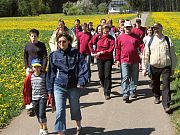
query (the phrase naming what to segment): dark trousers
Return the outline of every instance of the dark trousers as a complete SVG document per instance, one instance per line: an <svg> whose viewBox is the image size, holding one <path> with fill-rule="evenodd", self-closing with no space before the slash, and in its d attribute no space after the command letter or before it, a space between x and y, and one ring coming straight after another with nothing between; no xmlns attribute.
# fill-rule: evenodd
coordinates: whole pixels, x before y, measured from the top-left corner
<svg viewBox="0 0 180 135"><path fill-rule="evenodd" d="M104 88L104 94L105 96L109 96L111 92L111 85L112 87L111 76L112 66L113 60L103 60L97 59L98 74L102 85Z"/></svg>
<svg viewBox="0 0 180 135"><path fill-rule="evenodd" d="M46 123L47 122L46 113L46 109L47 99L41 98L38 100L33 100L32 102L34 110L35 113L37 117L39 122L42 123Z"/></svg>
<svg viewBox="0 0 180 135"><path fill-rule="evenodd" d="M154 94L154 95L156 98L160 98L161 93L160 90L160 77L162 74L162 80L163 78L162 84L163 82L162 93L162 104L164 108L166 108L170 106L171 95L170 90L170 80L171 70L170 66L168 66L164 68L156 68L152 66L151 68L152 72L152 79L151 77L152 83L152 90Z"/></svg>

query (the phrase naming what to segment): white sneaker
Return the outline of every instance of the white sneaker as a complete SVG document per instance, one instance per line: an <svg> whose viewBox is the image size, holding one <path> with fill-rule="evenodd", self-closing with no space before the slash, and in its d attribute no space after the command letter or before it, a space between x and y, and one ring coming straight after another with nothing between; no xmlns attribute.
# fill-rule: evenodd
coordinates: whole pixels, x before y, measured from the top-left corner
<svg viewBox="0 0 180 135"><path fill-rule="evenodd" d="M48 130L46 129L47 130L43 130L43 134L41 135L48 135Z"/></svg>
<svg viewBox="0 0 180 135"><path fill-rule="evenodd" d="M39 135L43 135L43 131L45 130L41 129L40 128Z"/></svg>
<svg viewBox="0 0 180 135"><path fill-rule="evenodd" d="M40 130L39 135L48 135L48 130L46 129L47 130L41 129Z"/></svg>

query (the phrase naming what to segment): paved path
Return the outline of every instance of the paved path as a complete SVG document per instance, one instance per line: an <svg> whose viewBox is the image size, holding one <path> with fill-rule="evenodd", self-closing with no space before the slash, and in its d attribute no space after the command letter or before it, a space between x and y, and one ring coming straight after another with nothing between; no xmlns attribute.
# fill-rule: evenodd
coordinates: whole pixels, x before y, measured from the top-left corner
<svg viewBox="0 0 180 135"><path fill-rule="evenodd" d="M110 100L105 100L103 94L103 89L99 86L98 82L97 69L96 65L92 66L92 81L87 88L82 91L81 104L82 115L83 117L82 124L84 128L84 135L97 135L95 134L104 135L174 135L171 125L169 115L165 114L161 104L155 105L153 102L154 99L151 91L148 86L148 78L143 77L140 72L140 79L138 88L137 92L138 98L131 100L131 103L124 103L122 100L122 96L120 93L120 74L119 70L115 65L113 66L112 79L113 85L112 92ZM21 115L15 118L11 123L6 129L0 130L0 135L38 135L39 130L37 120L34 116L33 118L27 116L24 110ZM70 120L70 116L68 102L67 105L67 135L71 135L75 134L75 122ZM50 134L53 134L54 128L55 113L51 113L49 109L47 113L48 122L48 126ZM148 14L143 14L141 19L146 20L145 16Z"/></svg>

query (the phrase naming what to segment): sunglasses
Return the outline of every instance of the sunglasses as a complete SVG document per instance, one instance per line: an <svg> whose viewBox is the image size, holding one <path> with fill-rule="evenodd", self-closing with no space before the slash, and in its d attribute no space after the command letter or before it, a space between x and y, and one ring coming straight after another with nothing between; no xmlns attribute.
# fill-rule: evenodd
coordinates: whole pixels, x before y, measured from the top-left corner
<svg viewBox="0 0 180 135"><path fill-rule="evenodd" d="M127 26L124 28L128 28L129 29L133 27L131 26Z"/></svg>
<svg viewBox="0 0 180 135"><path fill-rule="evenodd" d="M68 42L64 40L60 40L60 41L57 42L59 43L64 43Z"/></svg>

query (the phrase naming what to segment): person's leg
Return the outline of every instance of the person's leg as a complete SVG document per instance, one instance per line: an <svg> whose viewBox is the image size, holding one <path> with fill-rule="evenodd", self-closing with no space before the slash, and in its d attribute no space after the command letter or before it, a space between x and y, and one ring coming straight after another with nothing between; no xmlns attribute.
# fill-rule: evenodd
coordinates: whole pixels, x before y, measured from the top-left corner
<svg viewBox="0 0 180 135"><path fill-rule="evenodd" d="M151 65L152 78L151 76L152 83L151 84L152 88L152 92L154 93L155 98L155 102L153 103L157 104L160 103L160 95L161 97L160 88L160 81L161 69L156 68L152 66Z"/></svg>
<svg viewBox="0 0 180 135"><path fill-rule="evenodd" d="M88 82L92 81L91 80L91 70L90 66L91 60L91 55L87 55L86 58L87 64L89 75Z"/></svg>
<svg viewBox="0 0 180 135"><path fill-rule="evenodd" d="M54 85L54 95L55 99L56 113L55 127L55 131L58 132L59 135L63 135L66 129L66 104L67 94L65 89L60 87L56 85Z"/></svg>
<svg viewBox="0 0 180 135"><path fill-rule="evenodd" d="M104 63L104 70L103 68L104 72L104 77L105 75L104 84L104 95L106 96L110 96L112 83L111 78L112 65L113 63L112 62L114 61L110 60L106 60Z"/></svg>
<svg viewBox="0 0 180 135"><path fill-rule="evenodd" d="M164 109L169 108L170 104L171 97L170 88L170 80L171 68L169 67L167 67L163 69L162 72L163 83L162 96L162 104L164 108Z"/></svg>
<svg viewBox="0 0 180 135"><path fill-rule="evenodd" d="M130 68L129 64L125 63L123 63L121 64L122 74L122 84L123 94L123 98L127 98L128 100L129 96L129 91L130 85L129 87L130 83L130 79L129 81L130 77Z"/></svg>
<svg viewBox="0 0 180 135"><path fill-rule="evenodd" d="M105 79L104 74L104 62L98 59L97 60L98 73L100 81L100 82L102 86L103 88L104 86L104 77Z"/></svg>
<svg viewBox="0 0 180 135"><path fill-rule="evenodd" d="M42 122L43 128L43 129L47 129L47 124L46 126L47 121L46 112L46 107L47 99L41 98L39 102L39 120L41 124Z"/></svg>
<svg viewBox="0 0 180 135"><path fill-rule="evenodd" d="M76 121L77 131L81 129L82 128L81 123L82 118L81 114L80 105L80 100L79 102L81 90L76 88L74 88L69 90L68 91L68 96L70 105L71 119Z"/></svg>
<svg viewBox="0 0 180 135"><path fill-rule="evenodd" d="M138 84L139 72L139 64L137 63L129 65L131 66L130 69L131 67L130 76L131 79L130 84L130 93L131 97L135 98L136 96L136 89Z"/></svg>
<svg viewBox="0 0 180 135"><path fill-rule="evenodd" d="M33 110L36 116L37 116L38 122L40 122L39 119L39 100L32 100L32 102ZM40 125L40 128L42 128L42 125Z"/></svg>
<svg viewBox="0 0 180 135"><path fill-rule="evenodd" d="M41 98L39 101L39 122L41 126L42 124L42 129L40 129L40 133L41 132L44 134L42 135L47 135L48 133L47 124L46 109L47 99Z"/></svg>

